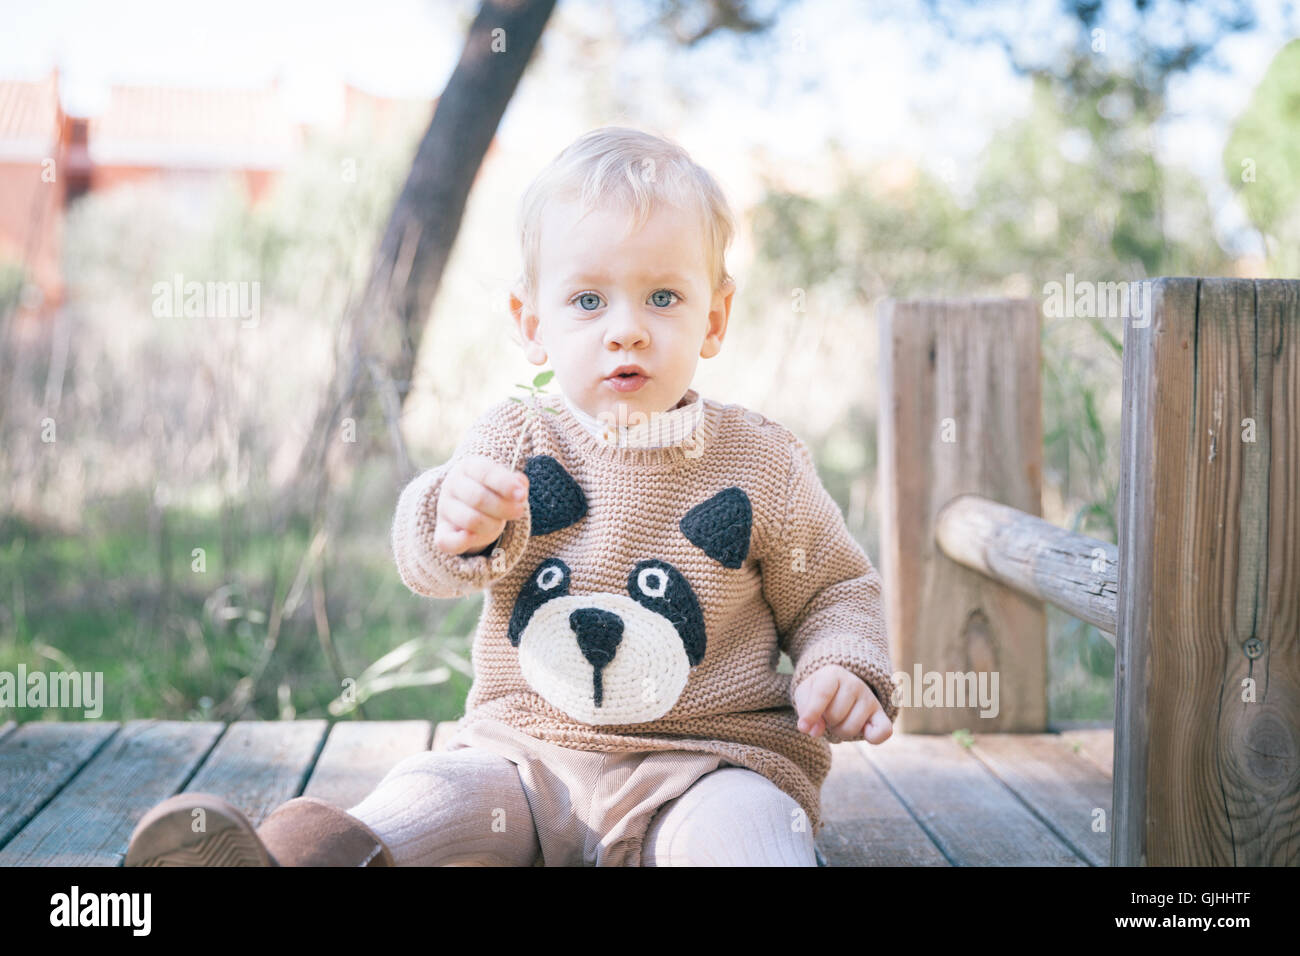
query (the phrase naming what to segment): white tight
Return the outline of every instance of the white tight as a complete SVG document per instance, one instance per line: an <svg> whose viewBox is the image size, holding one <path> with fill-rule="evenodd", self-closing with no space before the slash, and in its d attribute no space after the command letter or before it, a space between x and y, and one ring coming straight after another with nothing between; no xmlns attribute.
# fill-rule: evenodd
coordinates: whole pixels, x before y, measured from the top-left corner
<svg viewBox="0 0 1300 956"><path fill-rule="evenodd" d="M515 763L498 754L472 746L453 750L421 752L394 766L374 791L347 812L369 825L388 847L399 865L535 865L542 857L532 799L550 845L571 831L576 861L583 866L583 844L594 846L590 833L567 829L590 796L561 789L544 791L525 788ZM628 835L612 846L599 846L599 857L587 857L597 865L621 865L634 860L645 866L815 866L813 839L798 803L765 777L746 768L726 764L701 776L678 796L646 811L642 803L640 824L628 827ZM601 759L599 755L586 755L585 760Z"/></svg>

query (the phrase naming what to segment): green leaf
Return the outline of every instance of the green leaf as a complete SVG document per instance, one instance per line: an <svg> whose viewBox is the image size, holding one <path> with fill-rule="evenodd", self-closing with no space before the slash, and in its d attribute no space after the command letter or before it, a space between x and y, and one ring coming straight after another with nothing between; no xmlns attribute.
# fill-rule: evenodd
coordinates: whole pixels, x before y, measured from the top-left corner
<svg viewBox="0 0 1300 956"><path fill-rule="evenodd" d="M547 370L537 375L533 380L533 385L539 387L545 386L552 379L555 374L553 370Z"/></svg>
<svg viewBox="0 0 1300 956"><path fill-rule="evenodd" d="M523 400L521 398L514 396L509 396L509 400L515 401L519 403L523 403Z"/></svg>

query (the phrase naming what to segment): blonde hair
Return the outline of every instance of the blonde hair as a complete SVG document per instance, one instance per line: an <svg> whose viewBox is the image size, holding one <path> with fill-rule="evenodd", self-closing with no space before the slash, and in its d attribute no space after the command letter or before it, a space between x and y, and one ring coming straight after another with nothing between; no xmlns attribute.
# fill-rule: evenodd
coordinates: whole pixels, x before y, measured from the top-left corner
<svg viewBox="0 0 1300 956"><path fill-rule="evenodd" d="M535 302L542 216L550 200L579 199L580 217L603 205L617 204L634 215L630 231L638 230L662 202L699 215L704 228L706 262L714 292L732 280L725 267L725 253L735 233L735 223L726 198L714 178L706 170L693 162L682 147L658 136L627 127L602 127L584 134L563 150L532 182L522 198L518 212L523 270L518 282L524 301Z"/></svg>

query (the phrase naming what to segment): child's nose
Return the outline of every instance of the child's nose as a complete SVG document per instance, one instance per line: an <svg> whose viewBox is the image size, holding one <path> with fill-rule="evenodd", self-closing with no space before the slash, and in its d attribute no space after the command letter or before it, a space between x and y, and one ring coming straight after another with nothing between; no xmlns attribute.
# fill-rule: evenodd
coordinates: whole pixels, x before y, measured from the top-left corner
<svg viewBox="0 0 1300 956"><path fill-rule="evenodd" d="M606 338L608 342L615 342L625 347L644 342L648 337L647 328L641 316L633 309L626 306L619 306L611 309L608 314L609 324Z"/></svg>

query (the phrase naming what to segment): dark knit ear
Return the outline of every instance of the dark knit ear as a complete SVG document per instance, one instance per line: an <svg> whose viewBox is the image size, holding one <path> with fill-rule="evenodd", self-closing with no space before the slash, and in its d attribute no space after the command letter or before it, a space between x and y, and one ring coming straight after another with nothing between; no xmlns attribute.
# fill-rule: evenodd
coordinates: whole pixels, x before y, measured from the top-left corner
<svg viewBox="0 0 1300 956"><path fill-rule="evenodd" d="M547 455L534 455L527 459L524 469L529 481L529 503L531 515L531 535L543 535L571 526L586 515L587 505L585 495L576 481L554 457Z"/></svg>
<svg viewBox="0 0 1300 956"><path fill-rule="evenodd" d="M732 486L719 492L691 509L680 521L680 528L683 534L706 554L728 568L739 568L748 554L752 523L752 510L749 498L741 488Z"/></svg>

